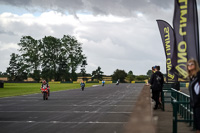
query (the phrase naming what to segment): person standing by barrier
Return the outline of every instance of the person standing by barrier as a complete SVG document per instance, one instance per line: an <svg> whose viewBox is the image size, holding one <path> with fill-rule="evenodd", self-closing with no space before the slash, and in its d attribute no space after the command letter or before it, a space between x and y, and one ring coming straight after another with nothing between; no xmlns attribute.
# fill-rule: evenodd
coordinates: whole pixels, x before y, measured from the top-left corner
<svg viewBox="0 0 200 133"><path fill-rule="evenodd" d="M200 69L197 61L193 59L190 59L187 64L187 70L190 81L189 84L190 100L191 107L193 108L194 124L195 127L197 131L197 133L200 133Z"/></svg>
<svg viewBox="0 0 200 133"><path fill-rule="evenodd" d="M155 72L155 66L153 66L152 69L151 77L149 79L147 83L147 85L150 85L150 81L152 78L152 77ZM152 89L151 86L150 88Z"/></svg>
<svg viewBox="0 0 200 133"><path fill-rule="evenodd" d="M153 66L152 69L152 74L155 73L155 66Z"/></svg>
<svg viewBox="0 0 200 133"><path fill-rule="evenodd" d="M162 91L161 89L159 96L159 102L160 104L158 105L162 105ZM157 66L157 70L160 71L160 66ZM164 76L163 78L163 83L164 85ZM162 108L162 106L159 107ZM161 86L163 87L163 85Z"/></svg>
<svg viewBox="0 0 200 133"><path fill-rule="evenodd" d="M153 75L155 72L155 66L153 66L152 69L152 71L150 79L148 81L147 85L151 85L150 82L152 79ZM153 96L153 92L151 90L152 94L152 98L154 101ZM152 86L150 86L150 89L152 89Z"/></svg>
<svg viewBox="0 0 200 133"><path fill-rule="evenodd" d="M158 106L161 105L160 101L159 100L163 85L164 81L164 79L163 75L160 71L160 66L155 66L155 73L153 73L149 82L151 84L152 94L152 98L156 103L154 109L158 109Z"/></svg>

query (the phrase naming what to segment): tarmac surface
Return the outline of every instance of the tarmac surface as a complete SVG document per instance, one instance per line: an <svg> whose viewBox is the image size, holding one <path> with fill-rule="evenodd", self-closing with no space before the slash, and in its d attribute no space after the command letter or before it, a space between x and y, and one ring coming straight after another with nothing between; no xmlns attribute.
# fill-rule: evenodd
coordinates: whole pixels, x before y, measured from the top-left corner
<svg viewBox="0 0 200 133"><path fill-rule="evenodd" d="M12 97L4 98L0 98L0 133L42 133L46 132L51 133L123 133L124 125L128 122L138 96L143 88L144 84L123 84L117 85L113 84L109 84L102 87L103 86L98 86L87 88L83 91L80 89L71 90L55 92L51 92L49 99L44 101L41 93L37 94L28 95Z"/></svg>

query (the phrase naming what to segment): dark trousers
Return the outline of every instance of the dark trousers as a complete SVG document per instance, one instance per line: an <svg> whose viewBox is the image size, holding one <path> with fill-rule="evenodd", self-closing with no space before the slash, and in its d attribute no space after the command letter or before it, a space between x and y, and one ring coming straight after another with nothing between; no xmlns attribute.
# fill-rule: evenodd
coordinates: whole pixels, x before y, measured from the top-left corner
<svg viewBox="0 0 200 133"><path fill-rule="evenodd" d="M160 105L159 99L160 95L160 91L153 91L152 94L152 98L156 103L155 108L158 108L159 103Z"/></svg>
<svg viewBox="0 0 200 133"><path fill-rule="evenodd" d="M194 125L196 130L200 130L200 107L194 107L193 110L194 116L193 114L194 118Z"/></svg>

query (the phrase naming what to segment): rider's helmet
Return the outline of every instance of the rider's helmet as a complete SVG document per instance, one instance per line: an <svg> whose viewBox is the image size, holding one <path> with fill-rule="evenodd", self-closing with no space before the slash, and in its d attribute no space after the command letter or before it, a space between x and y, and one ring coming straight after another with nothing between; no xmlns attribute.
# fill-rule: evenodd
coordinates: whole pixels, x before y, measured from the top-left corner
<svg viewBox="0 0 200 133"><path fill-rule="evenodd" d="M46 80L42 80L44 81L41 83L46 84Z"/></svg>

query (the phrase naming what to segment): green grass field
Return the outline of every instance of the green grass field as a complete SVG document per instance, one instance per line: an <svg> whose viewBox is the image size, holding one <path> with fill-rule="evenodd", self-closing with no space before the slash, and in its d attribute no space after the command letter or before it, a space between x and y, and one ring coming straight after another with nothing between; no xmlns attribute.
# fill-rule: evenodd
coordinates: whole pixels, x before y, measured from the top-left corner
<svg viewBox="0 0 200 133"><path fill-rule="evenodd" d="M37 93L41 93L40 89L41 85L41 83L4 83L4 88L0 88L0 97L4 97L15 96L31 94ZM80 88L80 84L68 84L62 83L64 84L57 84L52 83L48 84L50 85L50 90L51 92L55 91L66 90L72 89L76 89ZM90 87L94 85L101 85L97 83L88 83L87 82L86 87Z"/></svg>

